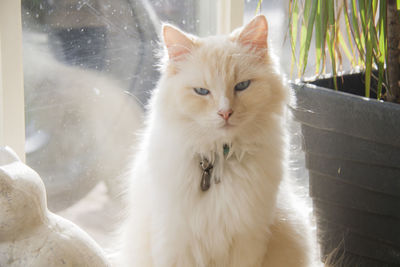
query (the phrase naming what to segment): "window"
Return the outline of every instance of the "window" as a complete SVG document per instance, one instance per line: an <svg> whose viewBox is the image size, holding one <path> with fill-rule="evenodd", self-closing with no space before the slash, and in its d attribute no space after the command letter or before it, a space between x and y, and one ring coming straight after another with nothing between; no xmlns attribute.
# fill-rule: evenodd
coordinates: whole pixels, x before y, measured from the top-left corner
<svg viewBox="0 0 400 267"><path fill-rule="evenodd" d="M8 1L0 1L0 145L11 145L23 160L24 158L24 112L22 74L21 28L21 24L19 18L20 4L18 1Z"/></svg>
<svg viewBox="0 0 400 267"><path fill-rule="evenodd" d="M227 33L246 22L254 15L258 0L233 1L189 0L28 0L17 1L7 0L0 2L1 65L0 103L4 106L0 111L0 141L10 144L23 156L25 151L27 164L39 173L46 185L49 208L72 220L86 230L103 246L107 245L107 233L103 221L99 224L99 214L112 221L112 209L108 199L114 199L120 191L120 179L124 173L135 143L134 130L140 126L143 107L159 75L154 67L156 60L153 51L158 48L161 21L172 23L189 32L204 36L220 33ZM271 42L278 54L290 57L290 53L283 53L285 21L282 15L286 7L286 1L264 1L261 12L269 18ZM22 35L19 28L12 30L10 25L18 28L18 13L22 16ZM16 50L23 35L23 48ZM23 79L20 65L22 54L23 50ZM288 62L290 58L280 57L281 62ZM24 80L24 91L16 89L22 88L21 80Z"/></svg>
<svg viewBox="0 0 400 267"><path fill-rule="evenodd" d="M214 1L201 1L155 0L148 1L130 0L23 0L13 8L14 19L20 11L22 19L24 92L14 98L20 101L21 122L25 121L25 143L26 163L40 174L46 185L49 208L72 220L86 230L103 246L107 244L106 231L100 225L96 225L99 214L110 214L108 200L115 197L120 190L119 178L123 174L135 141L134 130L139 127L144 105L159 76L153 65L157 62L153 52L158 46L161 21L172 23L187 31L203 36L213 34L221 30L216 19L218 10ZM16 112L7 111L1 123L9 122L8 118L16 118ZM23 144L23 125L18 129L22 135L15 143ZM4 28L11 20L2 16L1 24ZM4 125L12 133L16 132L16 126ZM11 99L9 95L2 94L4 104ZM13 56L21 55L20 51L13 50ZM21 29L13 31L21 35ZM1 2L1 7L9 5Z"/></svg>

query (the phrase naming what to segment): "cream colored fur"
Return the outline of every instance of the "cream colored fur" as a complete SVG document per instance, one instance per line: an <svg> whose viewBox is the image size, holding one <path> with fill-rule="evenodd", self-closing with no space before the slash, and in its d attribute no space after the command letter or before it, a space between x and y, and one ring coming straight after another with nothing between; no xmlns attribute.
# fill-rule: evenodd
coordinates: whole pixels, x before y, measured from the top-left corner
<svg viewBox="0 0 400 267"><path fill-rule="evenodd" d="M285 121L289 92L266 46L266 35L252 33L262 30L267 31L265 18L259 15L242 31L238 30L229 36L210 37L202 39L186 35L169 26L164 26L164 37L169 55L162 67L162 76L150 102L147 126L143 134L140 149L136 156L131 176L129 217L125 225L119 266L178 267L195 266L236 267L259 266L312 266L314 248L307 220L295 207L288 183L284 181L287 168L287 139ZM200 188L201 174L199 163L203 156L214 162L213 176L221 179L219 184L212 183L210 189L204 193ZM233 108L233 113L229 120L229 127L217 113L220 108ZM244 91L234 92L235 84L251 79L251 85ZM204 96L195 94L193 87L207 88L211 94ZM224 159L223 144L231 144L229 155ZM258 42L264 38L265 46Z"/></svg>

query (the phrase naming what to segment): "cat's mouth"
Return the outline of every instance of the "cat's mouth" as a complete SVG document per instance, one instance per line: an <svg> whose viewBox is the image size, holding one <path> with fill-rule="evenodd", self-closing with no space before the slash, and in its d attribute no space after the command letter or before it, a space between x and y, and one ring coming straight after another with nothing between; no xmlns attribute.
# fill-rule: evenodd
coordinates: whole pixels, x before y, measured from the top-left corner
<svg viewBox="0 0 400 267"><path fill-rule="evenodd" d="M220 128L226 130L230 129L234 127L234 125L228 121L225 121L221 126Z"/></svg>

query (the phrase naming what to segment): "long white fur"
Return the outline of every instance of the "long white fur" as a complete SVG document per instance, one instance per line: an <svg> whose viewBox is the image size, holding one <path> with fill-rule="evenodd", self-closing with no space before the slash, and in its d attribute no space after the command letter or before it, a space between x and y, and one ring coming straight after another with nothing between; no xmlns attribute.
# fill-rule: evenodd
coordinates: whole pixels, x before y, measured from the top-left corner
<svg viewBox="0 0 400 267"><path fill-rule="evenodd" d="M271 57L271 51L256 51L252 46L241 44L238 38L240 30L228 36L202 38L187 37L193 41L191 51L178 60L169 59L164 64L161 78L150 102L146 128L131 173L129 217L125 224L119 266L171 267L202 266L229 266L233 267L260 266L313 266L314 249L307 220L296 208L289 185L285 180L287 165L286 107L289 93ZM213 175L221 180L219 184L213 183L207 192L200 191L201 170L198 163L202 157L206 157L214 163ZM233 126L223 127L225 122L217 113L221 103L228 104L235 111L229 121ZM248 89L238 93L233 90L235 84L250 79L251 83ZM193 87L207 88L211 91L210 95L200 96L193 91ZM229 153L225 159L222 148L225 143L231 146Z"/></svg>

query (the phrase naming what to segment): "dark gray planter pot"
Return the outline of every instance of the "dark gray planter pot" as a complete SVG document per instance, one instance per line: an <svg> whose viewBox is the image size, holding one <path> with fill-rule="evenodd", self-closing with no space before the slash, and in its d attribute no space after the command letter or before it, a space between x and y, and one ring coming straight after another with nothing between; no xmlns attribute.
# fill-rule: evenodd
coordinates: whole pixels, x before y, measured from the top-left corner
<svg viewBox="0 0 400 267"><path fill-rule="evenodd" d="M400 266L400 105L382 102L318 87L314 85L299 84L292 86L297 98L297 105L292 107L294 116L301 124L303 139L303 149L306 154L306 163L310 177L310 194L312 198L317 224L317 232L323 259L329 254L333 255L332 261L338 266Z"/></svg>

